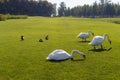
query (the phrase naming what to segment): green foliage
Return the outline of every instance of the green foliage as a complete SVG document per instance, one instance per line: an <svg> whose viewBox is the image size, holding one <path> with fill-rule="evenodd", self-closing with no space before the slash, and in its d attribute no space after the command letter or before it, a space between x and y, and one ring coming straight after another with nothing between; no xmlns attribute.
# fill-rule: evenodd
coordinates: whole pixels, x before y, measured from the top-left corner
<svg viewBox="0 0 120 80"><path fill-rule="evenodd" d="M21 19L17 20L13 19L14 20L8 20L4 22L0 22L0 80L119 80L120 78L120 53L119 55L120 49L120 30L120 25L110 22L111 21L119 21L120 19L118 18L97 18L93 19L89 18L63 18L65 17L59 18L30 17L27 19ZM88 45L89 41L93 40L92 39L92 35L88 40L87 38L87 42L81 42L81 39L76 38L77 35L81 32L86 32L89 30L93 31L96 35L102 35L105 33L107 33L112 41L112 45L108 44L107 40L103 43L103 47L107 50L99 50L94 51L92 46ZM51 52L56 49L63 49L67 51L69 54L74 48L83 52L87 55L87 59L82 61L82 57L76 54L74 57L74 61L70 60L63 61L59 62L54 62L46 61L46 58L50 52ZM21 41L20 38L21 35L24 35L25 39L24 41ZM45 40L45 35L49 35L49 40ZM41 39L42 37L43 41L41 44L39 41L40 37ZM99 48L101 47L96 47Z"/></svg>
<svg viewBox="0 0 120 80"><path fill-rule="evenodd" d="M0 21L5 21L7 19L6 15L0 14Z"/></svg>
<svg viewBox="0 0 120 80"><path fill-rule="evenodd" d="M7 19L27 19L28 17L29 16L23 15L7 15Z"/></svg>
<svg viewBox="0 0 120 80"><path fill-rule="evenodd" d="M58 15L61 16L65 16L66 6L66 5L63 1L62 3L61 1L60 6L58 9Z"/></svg>
<svg viewBox="0 0 120 80"><path fill-rule="evenodd" d="M43 1L39 0L40 1L32 0L4 0L6 1L2 0L4 1L0 2L0 13L3 14L18 15L27 15L34 16L32 15L41 16L51 16L51 14L53 13L54 7L53 9L53 4L52 4L47 1Z"/></svg>
<svg viewBox="0 0 120 80"><path fill-rule="evenodd" d="M120 24L120 21L112 21L115 22L113 23Z"/></svg>
<svg viewBox="0 0 120 80"><path fill-rule="evenodd" d="M7 14L7 15L0 14L0 21L4 21L8 19L27 19L28 17L29 16L23 15L11 15Z"/></svg>

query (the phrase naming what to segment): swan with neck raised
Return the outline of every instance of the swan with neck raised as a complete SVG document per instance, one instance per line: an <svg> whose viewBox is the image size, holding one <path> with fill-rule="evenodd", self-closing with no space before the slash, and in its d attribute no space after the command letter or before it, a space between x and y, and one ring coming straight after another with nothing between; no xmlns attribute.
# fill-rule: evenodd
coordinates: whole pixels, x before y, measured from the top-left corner
<svg viewBox="0 0 120 80"><path fill-rule="evenodd" d="M89 44L93 46L94 46L94 49L96 49L95 45L96 46L100 45L102 50L103 48L102 43L104 42L107 37L109 43L111 44L111 41L108 35L109 34L105 34L102 36L95 36Z"/></svg>
<svg viewBox="0 0 120 80"><path fill-rule="evenodd" d="M82 41L86 41L86 39L90 37L91 33L94 37L94 33L93 32L89 30L87 33L83 32L79 33L77 37L82 39Z"/></svg>
<svg viewBox="0 0 120 80"><path fill-rule="evenodd" d="M71 59L72 60L74 56L74 53L77 53L85 59L86 57L86 55L84 53L77 50L73 50L71 53L71 55L64 50L60 49L56 49L58 50L54 50L54 51L50 53L46 59L49 60L62 60Z"/></svg>

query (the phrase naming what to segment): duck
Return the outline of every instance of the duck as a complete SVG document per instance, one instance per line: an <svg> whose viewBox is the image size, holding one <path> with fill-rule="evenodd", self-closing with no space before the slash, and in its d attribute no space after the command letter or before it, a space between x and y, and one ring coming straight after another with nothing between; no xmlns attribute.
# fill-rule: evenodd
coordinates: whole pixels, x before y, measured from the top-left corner
<svg viewBox="0 0 120 80"><path fill-rule="evenodd" d="M49 39L48 34L46 37L45 35L45 40L48 40Z"/></svg>
<svg viewBox="0 0 120 80"><path fill-rule="evenodd" d="M24 36L22 34L21 36L21 41L23 41L24 40Z"/></svg>

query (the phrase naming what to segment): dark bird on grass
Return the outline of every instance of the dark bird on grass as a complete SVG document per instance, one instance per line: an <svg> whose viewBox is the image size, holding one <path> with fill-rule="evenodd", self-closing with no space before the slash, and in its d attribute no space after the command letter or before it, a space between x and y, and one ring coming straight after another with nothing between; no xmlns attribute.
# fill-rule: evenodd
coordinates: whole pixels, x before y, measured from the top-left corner
<svg viewBox="0 0 120 80"><path fill-rule="evenodd" d="M43 40L41 39L39 39L39 42L43 42Z"/></svg>
<svg viewBox="0 0 120 80"><path fill-rule="evenodd" d="M48 34L45 38L45 40L48 40L49 39Z"/></svg>
<svg viewBox="0 0 120 80"><path fill-rule="evenodd" d="M22 35L21 37L21 41L23 41L24 40L24 36Z"/></svg>

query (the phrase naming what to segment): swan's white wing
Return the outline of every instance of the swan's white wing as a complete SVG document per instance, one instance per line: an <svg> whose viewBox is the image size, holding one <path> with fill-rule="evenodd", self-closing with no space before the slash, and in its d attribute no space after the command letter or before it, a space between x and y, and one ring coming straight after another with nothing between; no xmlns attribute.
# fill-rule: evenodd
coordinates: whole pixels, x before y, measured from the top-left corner
<svg viewBox="0 0 120 80"><path fill-rule="evenodd" d="M78 36L76 37L81 38L89 38L90 35L87 33L80 32L82 33L78 34Z"/></svg>
<svg viewBox="0 0 120 80"><path fill-rule="evenodd" d="M66 51L62 50L56 50L52 52L51 52L46 59L49 60L64 60L69 58L70 56Z"/></svg>
<svg viewBox="0 0 120 80"><path fill-rule="evenodd" d="M91 42L88 44L93 45L101 45L104 40L102 36L95 36Z"/></svg>

